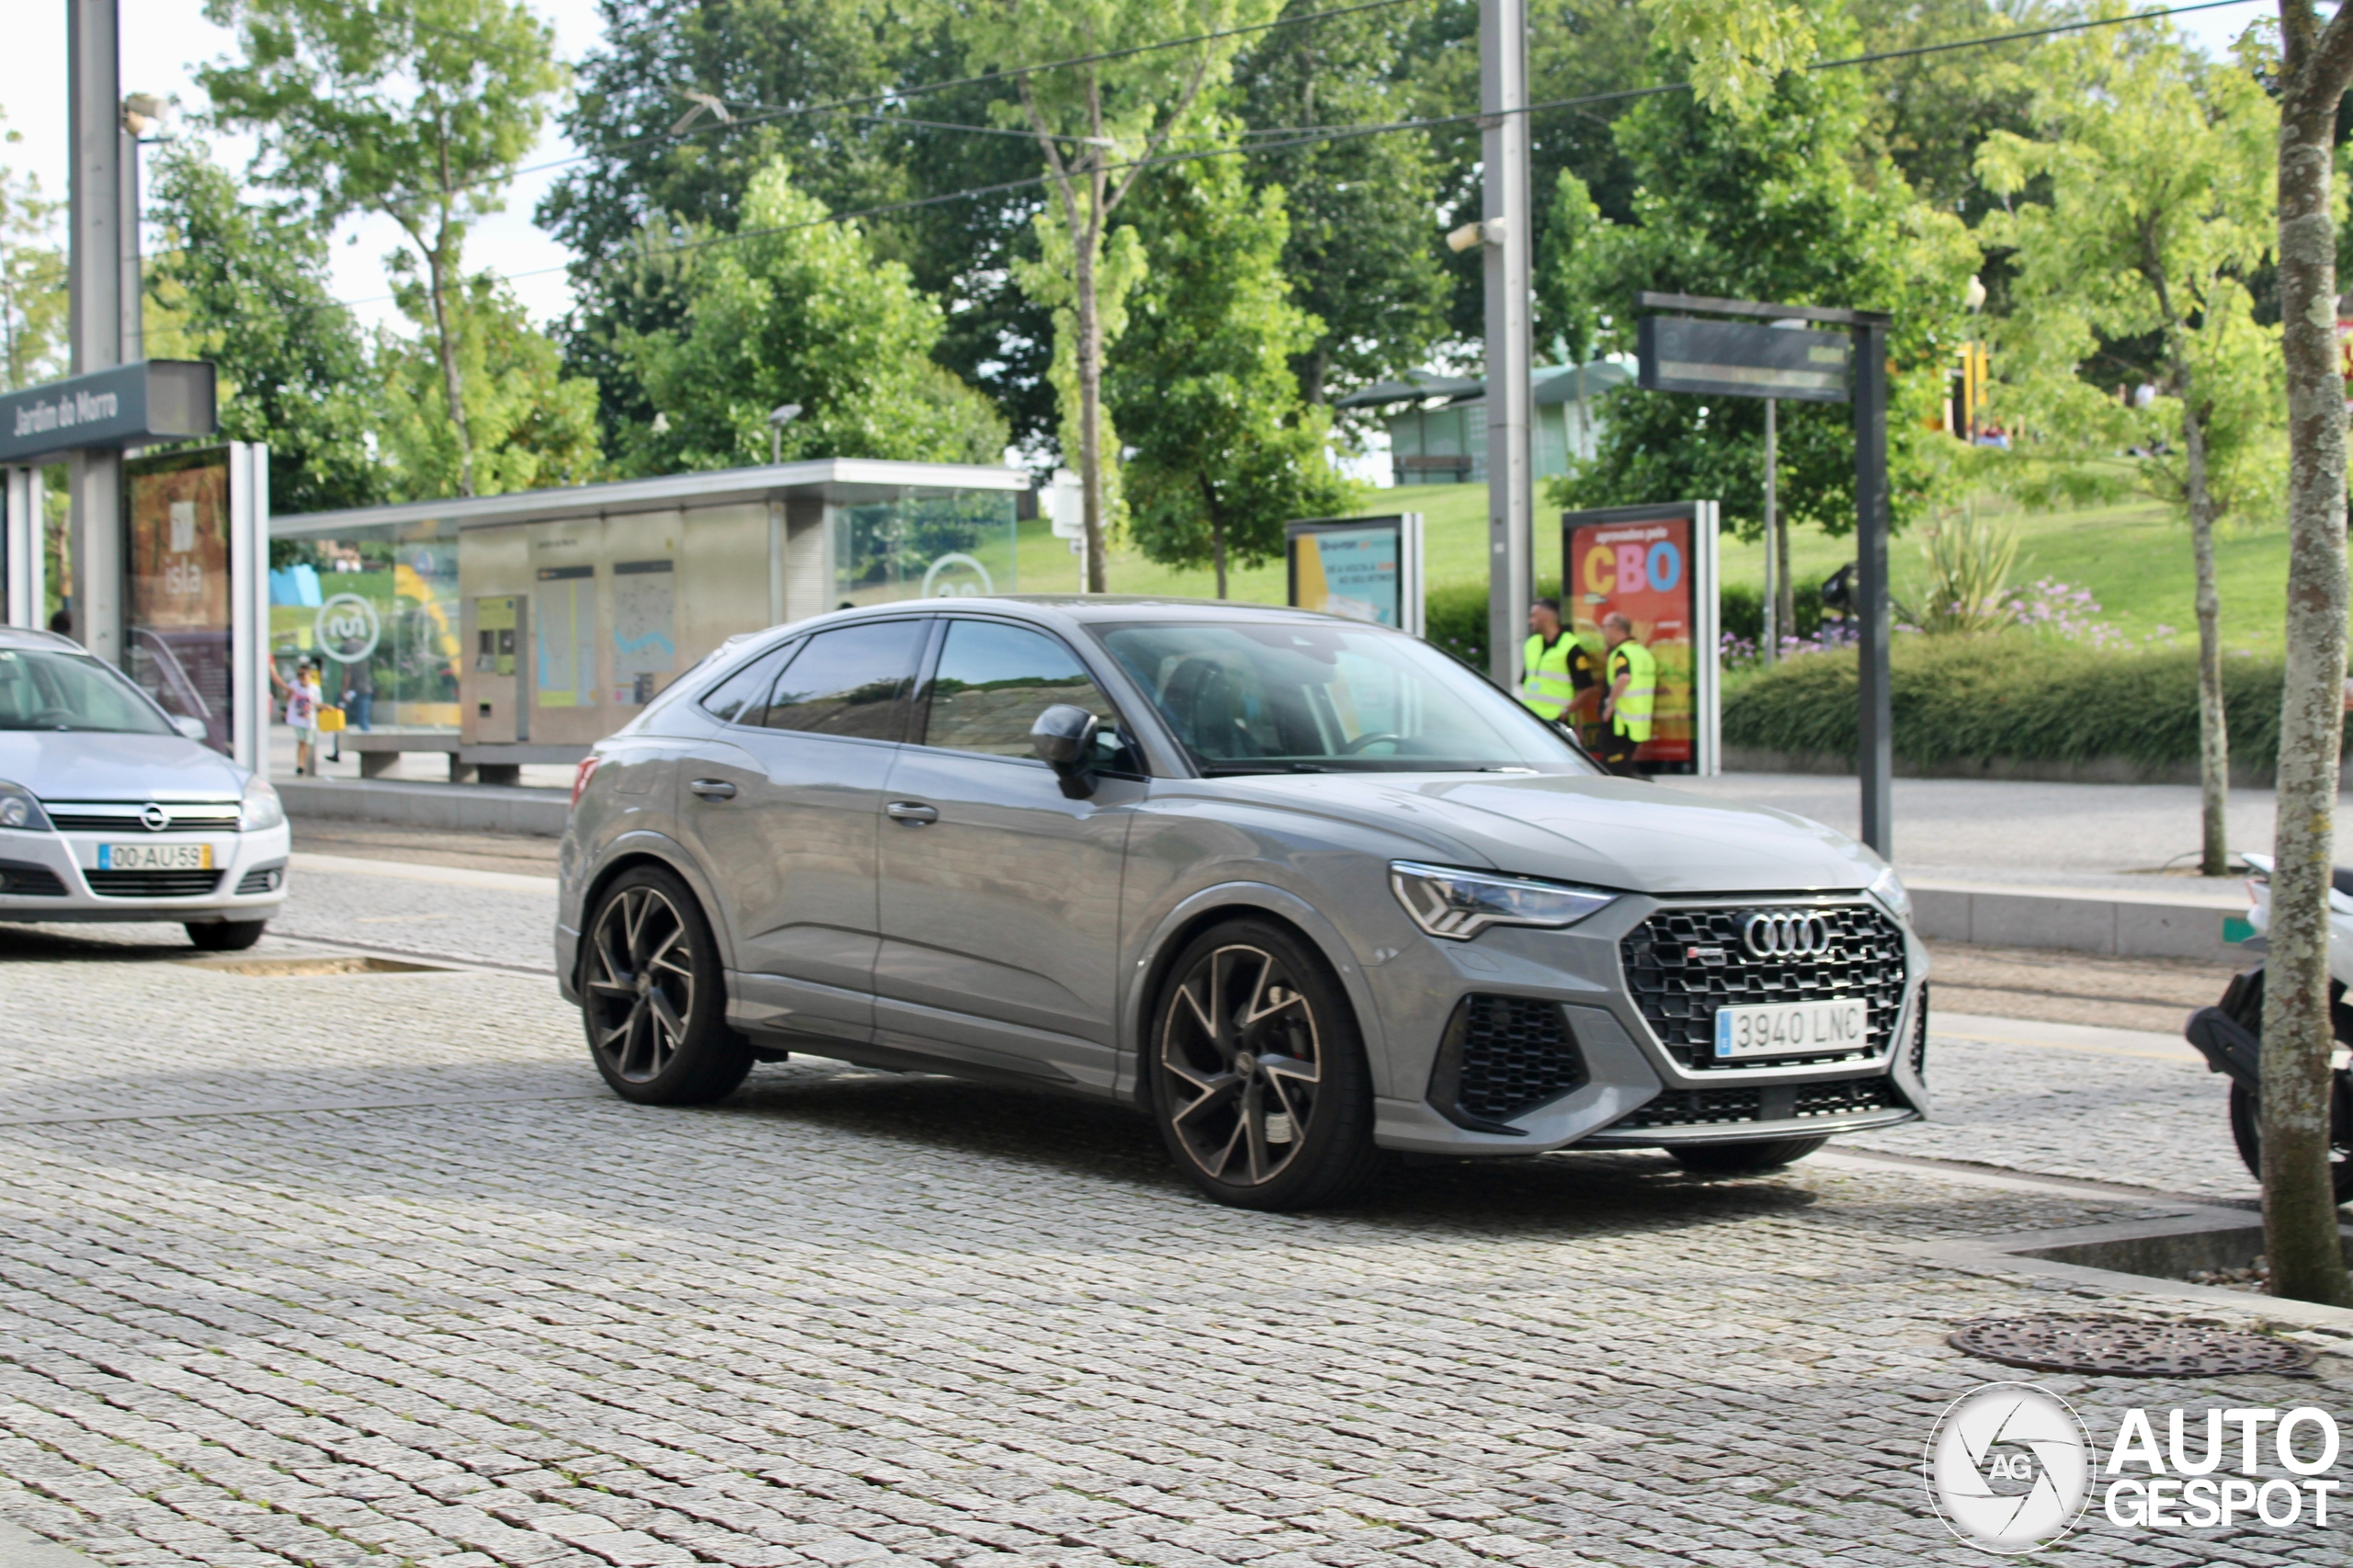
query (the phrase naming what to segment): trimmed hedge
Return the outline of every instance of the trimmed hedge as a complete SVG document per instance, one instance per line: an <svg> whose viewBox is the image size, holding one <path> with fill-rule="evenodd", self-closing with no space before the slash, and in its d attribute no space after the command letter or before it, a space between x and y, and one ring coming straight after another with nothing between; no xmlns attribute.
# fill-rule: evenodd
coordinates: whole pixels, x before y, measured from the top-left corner
<svg viewBox="0 0 2353 1568"><path fill-rule="evenodd" d="M2006 634L1972 637L1897 636L1892 646L1893 748L1898 758L1914 765L2014 761L2083 763L2113 758L2155 767L2196 764L2198 757L2197 658L2193 650L2098 653L2077 645L2028 635ZM1858 741L1858 658L1850 650L1792 659L1741 680L1723 699L1722 735L1726 745L1852 756ZM2234 655L2224 659L2224 689L2233 767L2268 774L2276 766L2284 669L2280 661Z"/></svg>

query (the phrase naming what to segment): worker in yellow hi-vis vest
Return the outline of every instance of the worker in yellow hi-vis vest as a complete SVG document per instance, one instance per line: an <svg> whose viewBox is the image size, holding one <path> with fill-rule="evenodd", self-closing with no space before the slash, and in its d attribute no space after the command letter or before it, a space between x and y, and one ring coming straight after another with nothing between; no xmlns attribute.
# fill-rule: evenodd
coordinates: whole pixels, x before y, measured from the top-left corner
<svg viewBox="0 0 2353 1568"><path fill-rule="evenodd" d="M1529 635L1524 645L1518 700L1541 718L1564 723L1574 722L1580 708L1589 708L1588 691L1597 684L1591 655L1577 637L1563 627L1558 600L1545 597L1531 603L1528 619Z"/></svg>
<svg viewBox="0 0 2353 1568"><path fill-rule="evenodd" d="M1597 759L1613 772L1631 778L1644 777L1634 760L1637 749L1651 737L1656 696L1657 672L1655 656L1635 635L1631 622L1622 612L1612 610L1601 620L1609 684L1601 701L1605 726Z"/></svg>

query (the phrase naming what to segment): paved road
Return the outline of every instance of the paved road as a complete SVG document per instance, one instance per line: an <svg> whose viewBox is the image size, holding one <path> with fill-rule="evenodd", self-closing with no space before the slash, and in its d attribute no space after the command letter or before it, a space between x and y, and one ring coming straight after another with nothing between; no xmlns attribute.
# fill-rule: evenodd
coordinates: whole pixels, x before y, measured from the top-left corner
<svg viewBox="0 0 2353 1568"><path fill-rule="evenodd" d="M147 928L0 936L0 1517L113 1564L1788 1564L1976 1562L1925 1512L1914 1467L1935 1415L1959 1392L2006 1373L1944 1343L1955 1323L2050 1305L2024 1278L1923 1266L1904 1243L2143 1216L2148 1206L2056 1186L1995 1188L1934 1170L1830 1160L1769 1178L1708 1185L1650 1154L1560 1156L1501 1166L1406 1166L1349 1212L1279 1218L1215 1209L1183 1189L1140 1119L1105 1108L801 1062L763 1070L724 1108L650 1111L606 1096L543 975L491 971L281 978L199 969ZM2213 1082L2178 1060L1948 1040L1933 1068L1957 1119L1882 1146L2050 1170L2107 1140L2109 1177L2181 1189L2212 1172L2171 1146L2194 1122L2215 1133ZM544 962L544 891L308 869L283 925L305 934ZM2342 1536L2244 1528L2161 1540L2096 1524L2065 1563L2342 1562ZM2127 1404L2347 1405L2347 1362L2327 1357L2321 1385L2248 1377L2209 1385L2049 1378L2102 1431Z"/></svg>

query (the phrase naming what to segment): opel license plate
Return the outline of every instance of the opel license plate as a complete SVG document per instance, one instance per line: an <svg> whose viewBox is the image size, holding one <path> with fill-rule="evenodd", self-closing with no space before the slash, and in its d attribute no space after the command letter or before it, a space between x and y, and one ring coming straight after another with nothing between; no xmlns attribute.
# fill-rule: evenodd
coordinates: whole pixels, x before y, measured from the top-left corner
<svg viewBox="0 0 2353 1568"><path fill-rule="evenodd" d="M138 844L99 845L97 851L97 869L105 870L171 871L211 869L213 865L210 845L182 844Z"/></svg>
<svg viewBox="0 0 2353 1568"><path fill-rule="evenodd" d="M1721 1007L1715 1014L1714 1058L1718 1060L1844 1053L1867 1048L1866 1005L1860 998L1779 1005L1775 1006Z"/></svg>

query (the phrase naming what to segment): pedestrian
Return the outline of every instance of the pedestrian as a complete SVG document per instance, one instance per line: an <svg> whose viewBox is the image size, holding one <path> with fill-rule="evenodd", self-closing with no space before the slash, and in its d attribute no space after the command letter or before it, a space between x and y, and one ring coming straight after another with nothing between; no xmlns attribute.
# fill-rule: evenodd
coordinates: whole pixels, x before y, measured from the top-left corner
<svg viewBox="0 0 2353 1568"><path fill-rule="evenodd" d="M1540 717L1558 723L1574 723L1580 708L1589 706L1588 692L1598 684L1592 656L1581 642L1563 627L1559 600L1543 597L1532 602L1528 614L1529 637L1524 646L1518 699Z"/></svg>
<svg viewBox="0 0 2353 1568"><path fill-rule="evenodd" d="M296 768L297 777L318 777L318 748L322 735L320 715L324 703L324 695L317 669L306 659L301 665L286 707L287 722L295 733L297 747Z"/></svg>
<svg viewBox="0 0 2353 1568"><path fill-rule="evenodd" d="M346 712L350 728L362 733L369 732L372 714L373 682L371 666L364 658L342 663L342 688L340 705Z"/></svg>
<svg viewBox="0 0 2353 1568"><path fill-rule="evenodd" d="M1635 636L1631 621L1621 612L1613 609L1601 620L1609 684L1600 701L1605 726L1597 759L1613 773L1631 778L1645 778L1635 762L1636 750L1651 737L1656 693L1656 659L1650 650Z"/></svg>

